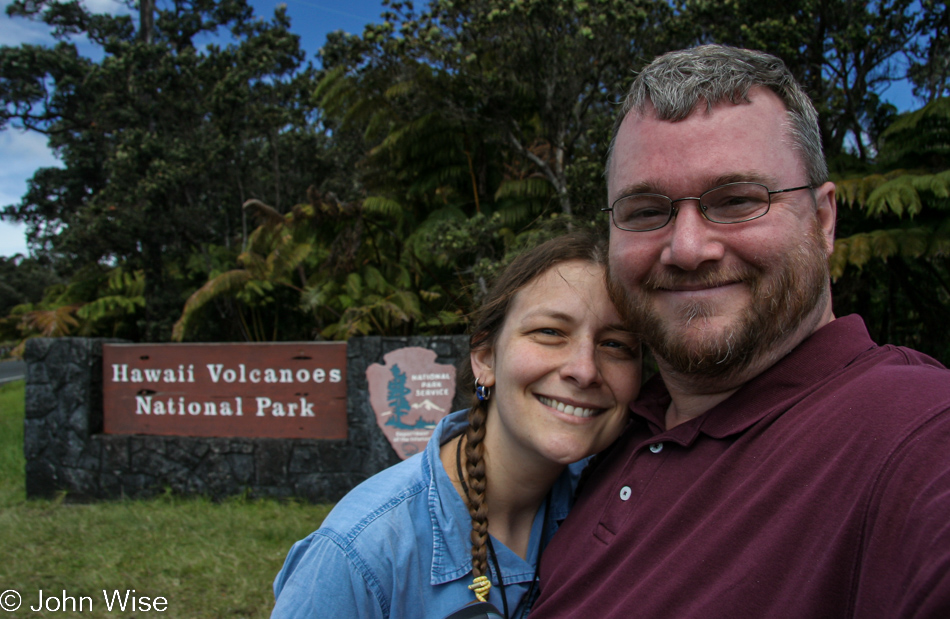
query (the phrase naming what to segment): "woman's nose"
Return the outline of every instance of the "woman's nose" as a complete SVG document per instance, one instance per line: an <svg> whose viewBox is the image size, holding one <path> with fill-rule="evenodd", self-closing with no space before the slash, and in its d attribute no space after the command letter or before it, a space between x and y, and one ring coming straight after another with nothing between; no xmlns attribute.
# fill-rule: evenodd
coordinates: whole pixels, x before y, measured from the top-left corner
<svg viewBox="0 0 950 619"><path fill-rule="evenodd" d="M600 371L596 357L596 351L593 342L577 342L571 347L561 371L563 377L575 382L581 387L588 387L600 383Z"/></svg>

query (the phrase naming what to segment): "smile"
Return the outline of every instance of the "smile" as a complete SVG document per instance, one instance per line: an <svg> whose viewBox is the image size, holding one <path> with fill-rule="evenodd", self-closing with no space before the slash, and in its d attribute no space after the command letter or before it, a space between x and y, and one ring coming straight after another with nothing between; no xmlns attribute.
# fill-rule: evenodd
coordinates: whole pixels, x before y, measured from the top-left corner
<svg viewBox="0 0 950 619"><path fill-rule="evenodd" d="M585 418L590 417L598 413L601 409L588 408L578 407L542 396L538 396L539 401L543 404L564 413L572 416Z"/></svg>

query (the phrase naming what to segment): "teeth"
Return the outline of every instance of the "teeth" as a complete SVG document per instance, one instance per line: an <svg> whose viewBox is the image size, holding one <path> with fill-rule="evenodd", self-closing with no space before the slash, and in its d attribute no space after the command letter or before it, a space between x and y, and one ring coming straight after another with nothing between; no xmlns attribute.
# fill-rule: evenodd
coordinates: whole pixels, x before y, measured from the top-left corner
<svg viewBox="0 0 950 619"><path fill-rule="evenodd" d="M590 417L596 413L597 409L577 407L552 399L544 397L539 397L539 399L542 403L568 415L585 418Z"/></svg>

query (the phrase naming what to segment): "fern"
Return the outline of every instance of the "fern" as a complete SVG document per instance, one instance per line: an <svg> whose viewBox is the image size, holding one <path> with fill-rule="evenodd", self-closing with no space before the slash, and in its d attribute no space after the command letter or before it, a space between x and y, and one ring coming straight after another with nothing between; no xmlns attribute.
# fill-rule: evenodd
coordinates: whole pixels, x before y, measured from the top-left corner
<svg viewBox="0 0 950 619"><path fill-rule="evenodd" d="M173 327L172 340L180 342L184 339L187 333L189 324L200 309L216 298L225 295L234 294L243 289L251 280L251 274L248 270L239 269L225 272L207 282L188 298L184 306L181 317L176 322Z"/></svg>
<svg viewBox="0 0 950 619"><path fill-rule="evenodd" d="M946 236L936 235L930 228L918 227L920 228L880 230L857 234L835 241L834 251L830 259L830 272L834 279L841 277L848 266L861 268L870 260L876 258L886 262L891 256L899 256L910 259L936 256L946 241Z"/></svg>
<svg viewBox="0 0 950 619"><path fill-rule="evenodd" d="M394 199L382 196L370 196L365 199L363 203L364 212L382 215L390 218L399 219L403 211L402 205Z"/></svg>

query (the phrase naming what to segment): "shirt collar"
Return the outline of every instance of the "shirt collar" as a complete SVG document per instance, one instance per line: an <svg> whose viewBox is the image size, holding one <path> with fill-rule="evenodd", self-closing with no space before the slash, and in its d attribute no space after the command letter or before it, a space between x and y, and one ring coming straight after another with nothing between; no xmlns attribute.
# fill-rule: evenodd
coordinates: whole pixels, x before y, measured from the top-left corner
<svg viewBox="0 0 950 619"><path fill-rule="evenodd" d="M433 536L433 548L431 584L436 585L461 578L471 571L471 559L470 548L467 543L469 539L470 519L467 509L461 497L452 484L441 462L439 454L441 445L462 433L467 425L467 411L458 411L444 417L437 426L426 448L425 464L430 481L428 491L428 508Z"/></svg>
<svg viewBox="0 0 950 619"><path fill-rule="evenodd" d="M745 384L731 396L702 415L686 422L667 432L661 431L665 424L665 414L671 399L659 375L650 380L633 406L632 411L650 425L654 434L663 434L681 444L689 445L700 432L715 438L721 438L742 432L766 417L783 412L807 396L810 392L864 352L876 347L868 334L862 318L857 315L849 315L834 320L816 331L778 362Z"/></svg>

